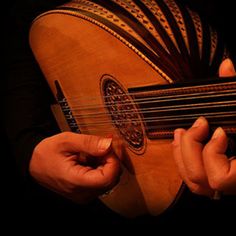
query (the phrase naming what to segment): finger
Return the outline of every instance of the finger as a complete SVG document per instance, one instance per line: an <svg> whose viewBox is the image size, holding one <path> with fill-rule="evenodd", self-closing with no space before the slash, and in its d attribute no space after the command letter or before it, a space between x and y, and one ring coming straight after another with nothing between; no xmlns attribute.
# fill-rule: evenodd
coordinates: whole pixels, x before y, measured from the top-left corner
<svg viewBox="0 0 236 236"><path fill-rule="evenodd" d="M234 66L232 62L229 58L228 58L224 60L221 64L219 68L219 76L222 77L235 76L236 74Z"/></svg>
<svg viewBox="0 0 236 236"><path fill-rule="evenodd" d="M186 131L183 129L176 129L174 133L174 142L172 143L173 149L173 153L174 157L180 176L191 191L197 194L205 195L209 196L211 195L211 191L209 191L209 187L207 185L207 188L197 183L197 184L191 181L188 176L183 160L182 152L181 147L181 139L184 134Z"/></svg>
<svg viewBox="0 0 236 236"><path fill-rule="evenodd" d="M208 177L208 181L211 187L216 190L226 192L232 192L236 193L236 160L229 160L225 154L227 147L227 137L223 129L220 127L215 130L215 131L210 141L206 145L203 151L203 160L206 172Z"/></svg>
<svg viewBox="0 0 236 236"><path fill-rule="evenodd" d="M103 165L101 165L96 168L90 168L92 167L78 165L74 166L73 171L73 175L74 175L72 179L82 187L90 188L103 189L108 189L110 188L116 183L120 173L120 163L117 157L112 153L113 154L108 154L105 158L104 156L105 161Z"/></svg>
<svg viewBox="0 0 236 236"><path fill-rule="evenodd" d="M101 156L105 154L109 151L112 142L112 138L106 138L98 136L92 135L79 134L71 132L64 132L60 134L59 133L58 137L60 140L61 149L66 152L71 153L83 152L93 156Z"/></svg>
<svg viewBox="0 0 236 236"><path fill-rule="evenodd" d="M190 129L186 131L182 138L181 142L181 146L183 162L185 167L188 178L192 183L199 184L207 184L207 180L206 175L203 164L202 156L203 144L204 140L206 139L208 135L209 129L208 123L205 118L201 117L199 118L198 118Z"/></svg>
<svg viewBox="0 0 236 236"><path fill-rule="evenodd" d="M180 175L182 179L186 182L187 180L186 170L183 162L181 146L181 139L182 135L186 132L184 129L176 129L174 133L174 141L172 142L173 152L174 159L178 169Z"/></svg>

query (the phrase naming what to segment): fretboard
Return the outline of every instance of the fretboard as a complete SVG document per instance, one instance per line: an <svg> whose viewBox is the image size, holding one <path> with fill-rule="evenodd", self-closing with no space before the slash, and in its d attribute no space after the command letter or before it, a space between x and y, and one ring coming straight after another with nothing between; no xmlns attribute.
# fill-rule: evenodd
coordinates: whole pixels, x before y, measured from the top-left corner
<svg viewBox="0 0 236 236"><path fill-rule="evenodd" d="M207 80L190 83L182 83L166 85L161 85L135 88L129 89L129 90L138 106L143 118L143 122L145 125L147 134L149 138L167 138L173 135L173 131L177 128L187 128L191 126L194 121L200 116L204 116L209 122L212 129L214 129L219 126L223 127L227 133L236 133L236 80L233 78L224 78L218 79Z"/></svg>

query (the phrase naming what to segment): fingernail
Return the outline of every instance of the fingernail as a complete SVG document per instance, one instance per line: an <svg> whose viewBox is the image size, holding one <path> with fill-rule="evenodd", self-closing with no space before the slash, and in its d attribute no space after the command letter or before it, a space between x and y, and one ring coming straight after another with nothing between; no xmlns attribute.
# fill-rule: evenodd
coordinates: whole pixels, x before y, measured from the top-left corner
<svg viewBox="0 0 236 236"><path fill-rule="evenodd" d="M223 77L230 76L236 75L235 74L235 70L234 65L231 59L229 58L228 58L224 60L221 64L219 68L219 75Z"/></svg>
<svg viewBox="0 0 236 236"><path fill-rule="evenodd" d="M204 122L204 118L203 117L199 117L194 123L194 124L191 126L195 128L201 126Z"/></svg>
<svg viewBox="0 0 236 236"><path fill-rule="evenodd" d="M232 72L235 73L235 70L234 65L231 59L230 58L226 58L228 59L225 59L227 68Z"/></svg>
<svg viewBox="0 0 236 236"><path fill-rule="evenodd" d="M212 138L212 139L216 139L221 136L224 135L224 130L220 127L218 127L214 132Z"/></svg>
<svg viewBox="0 0 236 236"><path fill-rule="evenodd" d="M102 138L104 139L100 139L98 144L98 148L100 151L104 151L108 149L110 147L112 140L112 138Z"/></svg>

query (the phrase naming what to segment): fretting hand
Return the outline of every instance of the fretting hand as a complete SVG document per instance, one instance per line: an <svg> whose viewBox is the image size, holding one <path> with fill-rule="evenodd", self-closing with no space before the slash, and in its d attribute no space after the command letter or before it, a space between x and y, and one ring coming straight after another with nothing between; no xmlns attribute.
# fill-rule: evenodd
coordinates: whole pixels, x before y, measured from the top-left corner
<svg viewBox="0 0 236 236"><path fill-rule="evenodd" d="M236 159L227 157L225 153L227 148L228 142L227 135L221 127L217 128L208 142L205 143L209 135L209 126L208 121L203 117L199 117L189 130L181 129L176 129L174 134L173 151L175 160L180 174L183 180L191 191L197 194L209 196L210 197L214 197L216 193L221 192L225 194L236 194ZM219 73L220 77L232 76L236 75L234 67L230 59L226 59L222 63L219 69Z"/></svg>

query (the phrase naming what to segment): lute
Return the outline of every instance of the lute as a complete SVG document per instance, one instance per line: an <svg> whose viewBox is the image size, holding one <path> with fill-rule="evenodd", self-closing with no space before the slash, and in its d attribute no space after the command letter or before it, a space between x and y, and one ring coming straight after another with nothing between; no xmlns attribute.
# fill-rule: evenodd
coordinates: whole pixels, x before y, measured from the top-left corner
<svg viewBox="0 0 236 236"><path fill-rule="evenodd" d="M113 0L109 1L91 0L74 0L53 10L43 13L34 20L30 32L30 42L32 50L58 103L54 108L57 120L63 130L106 136L112 134L114 138L113 145L115 151L123 161L122 174L119 182L111 191L100 198L109 208L127 217L133 217L143 214L158 215L174 204L181 192L182 183L173 159L171 147L172 138L174 129L180 127L188 128L197 117L204 116L209 120L212 130L221 125L230 136L236 133L236 80L232 78L214 79L207 79L216 75L221 61L227 54L226 48L217 32L212 28L196 13L172 0L149 0L139 1Z"/></svg>

